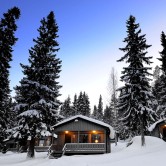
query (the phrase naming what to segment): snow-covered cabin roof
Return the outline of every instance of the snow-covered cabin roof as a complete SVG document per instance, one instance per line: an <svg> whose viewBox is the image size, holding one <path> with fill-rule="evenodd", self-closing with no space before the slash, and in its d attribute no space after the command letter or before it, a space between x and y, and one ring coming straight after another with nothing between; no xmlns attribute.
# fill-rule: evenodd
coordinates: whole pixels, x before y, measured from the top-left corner
<svg viewBox="0 0 166 166"><path fill-rule="evenodd" d="M148 129L150 132L153 131L157 124L161 123L162 122L166 122L166 118L162 118L164 119L160 119L151 125Z"/></svg>
<svg viewBox="0 0 166 166"><path fill-rule="evenodd" d="M62 121L51 127L53 127L53 128L61 125L68 122L73 120L79 118L83 119L96 124L109 128L111 135L111 136L109 137L114 138L114 132L115 134L113 127L108 124L105 123L101 121L91 118L90 118L86 116L80 115L75 115L77 116L73 116Z"/></svg>

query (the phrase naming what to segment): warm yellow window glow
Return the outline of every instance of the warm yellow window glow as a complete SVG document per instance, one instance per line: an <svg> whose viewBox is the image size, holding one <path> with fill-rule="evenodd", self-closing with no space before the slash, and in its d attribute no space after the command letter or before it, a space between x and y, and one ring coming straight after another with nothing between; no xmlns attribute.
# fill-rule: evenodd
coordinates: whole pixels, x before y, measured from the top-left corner
<svg viewBox="0 0 166 166"><path fill-rule="evenodd" d="M68 132L70 131L65 131L66 134L70 133Z"/></svg>
<svg viewBox="0 0 166 166"><path fill-rule="evenodd" d="M98 140L95 140L95 143L98 143Z"/></svg>
<svg viewBox="0 0 166 166"><path fill-rule="evenodd" d="M91 132L96 133L96 131L94 130Z"/></svg>

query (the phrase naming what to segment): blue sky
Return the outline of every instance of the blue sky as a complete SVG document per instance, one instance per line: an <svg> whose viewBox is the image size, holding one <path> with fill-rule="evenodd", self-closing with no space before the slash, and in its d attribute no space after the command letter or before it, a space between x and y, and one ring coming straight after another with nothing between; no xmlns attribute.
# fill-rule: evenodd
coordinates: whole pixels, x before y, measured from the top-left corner
<svg viewBox="0 0 166 166"><path fill-rule="evenodd" d="M10 77L11 83L11 89L15 86L19 84L19 82L23 76L21 70L20 63L28 64L28 55L29 57L28 49L35 44L31 41L38 36L37 30L40 25L40 20L44 17L46 17L51 10L55 12L57 23L59 27L59 37L58 41L60 45L60 49L58 56L62 61L62 70L59 81L63 87L59 92L63 95L59 98L63 101L69 94L73 100L73 95L81 91L85 91L90 97L91 106L98 103L100 93L103 97L104 105L107 104L108 95L107 90L109 76L112 66L116 69L120 78L122 67L126 65L125 63L119 63L115 62L124 54L118 49L126 45L122 42L126 35L126 21L132 13L136 18L136 22L139 23L142 30L142 34L146 34L147 44L151 44L152 46L148 51L148 55L153 57L154 66L160 63L156 59L159 55L159 51L161 50L160 41L161 30L166 32L166 12L165 8L166 4L166 0L84 0L0 0L0 16L10 8L17 5L21 10L21 16L18 22L18 28L16 35L19 39L14 47L13 60L11 63ZM11 94L14 95L14 90Z"/></svg>

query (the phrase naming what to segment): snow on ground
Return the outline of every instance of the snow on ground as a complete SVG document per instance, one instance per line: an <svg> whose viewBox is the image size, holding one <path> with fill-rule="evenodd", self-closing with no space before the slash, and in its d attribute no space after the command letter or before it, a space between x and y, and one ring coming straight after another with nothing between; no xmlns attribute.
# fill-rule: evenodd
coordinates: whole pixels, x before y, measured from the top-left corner
<svg viewBox="0 0 166 166"><path fill-rule="evenodd" d="M80 155L68 156L64 156L58 159L48 159L47 157L47 153L36 153L36 158L34 159L26 159L26 153L20 153L22 154L9 152L6 154L0 154L0 166L47 166L45 165L54 166L160 166L165 165L166 149L166 142L165 142L158 138L152 137L148 136L150 137L146 137L146 145L145 147L141 147L141 138L136 136L133 140L133 144L128 147L126 147L126 143L124 142L119 142L117 146L116 147L113 143L112 146L112 153L108 154L96 155Z"/></svg>

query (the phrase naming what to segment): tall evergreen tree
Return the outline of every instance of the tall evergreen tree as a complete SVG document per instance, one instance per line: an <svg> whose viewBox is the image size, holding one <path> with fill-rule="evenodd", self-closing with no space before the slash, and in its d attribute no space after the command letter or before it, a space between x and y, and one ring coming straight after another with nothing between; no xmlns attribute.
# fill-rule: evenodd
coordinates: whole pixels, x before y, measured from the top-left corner
<svg viewBox="0 0 166 166"><path fill-rule="evenodd" d="M161 74L166 74L166 36L164 32L162 32L161 35L161 44L163 48L164 49L160 52L160 56L162 57L158 58L159 62L160 60L162 64L161 65L161 69L163 73Z"/></svg>
<svg viewBox="0 0 166 166"><path fill-rule="evenodd" d="M103 121L108 124L111 125L112 118L111 111L110 107L109 106L105 106L107 107L104 109Z"/></svg>
<svg viewBox="0 0 166 166"><path fill-rule="evenodd" d="M153 76L154 80L158 80L160 77L160 75L161 71L159 66L157 64L153 72Z"/></svg>
<svg viewBox="0 0 166 166"><path fill-rule="evenodd" d="M127 94L127 87L121 87L123 88L119 88L120 93L119 97L117 101L118 119L118 134L120 139L124 139L124 140L130 136L129 133L129 127L126 125L124 125L122 119L123 121L124 115L125 113L128 108L129 95L125 95Z"/></svg>
<svg viewBox="0 0 166 166"><path fill-rule="evenodd" d="M84 105L84 110L83 115L84 115L89 117L90 115L90 103L88 95L84 92L83 95L84 101L85 107Z"/></svg>
<svg viewBox="0 0 166 166"><path fill-rule="evenodd" d="M98 106L95 105L93 111L92 116L93 118L98 120L103 121L103 106L102 97L100 94Z"/></svg>
<svg viewBox="0 0 166 166"><path fill-rule="evenodd" d="M71 100L69 96L64 102L61 107L60 114L61 115L65 117L65 118L69 118L69 117L73 116L74 112L73 114L73 110L71 104Z"/></svg>
<svg viewBox="0 0 166 166"><path fill-rule="evenodd" d="M75 94L74 96L73 107L72 105L73 112L73 116L76 115L77 115L78 109L78 103L76 102L78 102L77 98L77 94Z"/></svg>
<svg viewBox="0 0 166 166"><path fill-rule="evenodd" d="M16 121L16 117L17 113L13 111L14 109L15 104L12 100L12 98L10 98L9 101L8 105L9 109L9 113L7 118L9 119L7 120L8 122L7 128L10 129L15 126Z"/></svg>
<svg viewBox="0 0 166 166"><path fill-rule="evenodd" d="M157 111L158 106L159 104L160 96L159 91L160 93L160 87L161 89L160 85L161 81L160 74L160 69L158 65L155 67L155 69L153 73L153 78L152 89L152 93L154 96L155 97L153 103L153 110ZM162 113L158 110L157 114L160 116L160 113Z"/></svg>
<svg viewBox="0 0 166 166"><path fill-rule="evenodd" d="M152 68L144 66L144 64L149 65L151 64L150 59L153 57L146 57L147 52L146 50L151 46L146 44L146 42L145 35L140 35L141 31L141 29L138 30L139 26L140 25L135 23L135 17L132 16L131 15L127 21L127 37L123 40L127 44L125 48L121 48L119 49L126 53L125 54L118 62L120 62L126 60L126 63L130 64L128 65L130 66L124 68L122 72L121 80L125 83L125 86L119 89L121 90L125 89L126 94L122 93L123 95L120 96L119 105L121 107L126 107L124 115L123 120L124 125L128 128L129 131L131 136L140 135L141 135L141 143L143 147L145 144L145 137L144 137L151 122L155 121L155 112L151 109L152 103L152 96L149 83L150 79L149 80L148 76L152 75L147 71ZM126 100L122 103L121 104L121 99Z"/></svg>
<svg viewBox="0 0 166 166"><path fill-rule="evenodd" d="M97 119L97 106L95 104L93 110L91 117L92 115L92 118Z"/></svg>
<svg viewBox="0 0 166 166"><path fill-rule="evenodd" d="M12 61L12 51L13 53L12 45L13 47L17 40L17 39L14 34L17 29L16 21L19 19L20 15L20 11L17 7L13 7L6 13L3 14L3 17L5 17L0 20L0 145L6 136L6 132L8 121L10 109L10 100L9 75L10 61Z"/></svg>
<svg viewBox="0 0 166 166"><path fill-rule="evenodd" d="M103 107L102 96L100 94L99 101L97 109L97 119L101 121L103 121Z"/></svg>
<svg viewBox="0 0 166 166"><path fill-rule="evenodd" d="M88 95L84 92L85 93L80 92L80 93L77 100L77 114L79 115L80 114L86 116L90 116L90 104Z"/></svg>
<svg viewBox="0 0 166 166"><path fill-rule="evenodd" d="M160 53L160 55L161 57L157 59L161 61L161 66L162 74L160 78L157 82L156 84L159 85L156 88L158 100L159 105L157 109L157 111L158 115L162 118L165 118L166 116L166 94L165 96L166 92L166 36L164 32L162 32L161 37L161 44L163 48L163 49Z"/></svg>
<svg viewBox="0 0 166 166"><path fill-rule="evenodd" d="M116 98L115 94L113 94L111 100L110 105L111 119L110 123L113 128L114 128L115 132L115 136L118 136L116 134L118 133L118 129L119 119L118 121L119 118L117 106L117 96ZM117 141L115 144L117 145Z"/></svg>
<svg viewBox="0 0 166 166"><path fill-rule="evenodd" d="M114 128L115 132L115 145L117 145L118 139L118 135L119 131L118 130L119 122L118 118L119 120L117 105L117 95L114 93L113 92L111 99L109 108L110 110L110 125Z"/></svg>
<svg viewBox="0 0 166 166"><path fill-rule="evenodd" d="M60 96L59 92L60 86L58 81L61 65L61 61L56 55L59 49L59 45L56 40L58 37L57 33L58 31L58 27L56 23L54 13L51 11L47 17L41 20L41 25L38 30L40 36L33 40L35 44L29 51L30 56L29 59L29 65L25 65L21 64L23 69L24 77L20 82L20 86L16 86L15 91L16 89L16 98L17 104L15 108L19 112L18 119L18 125L19 133L18 137L29 140L27 157L32 158L34 157L34 150L35 138L39 137L46 134L51 130L51 126L57 123L58 117L58 111L60 104L58 97Z"/></svg>
<svg viewBox="0 0 166 166"><path fill-rule="evenodd" d="M77 102L77 115L79 115L83 113L84 111L84 100L82 91L81 91L78 97Z"/></svg>

